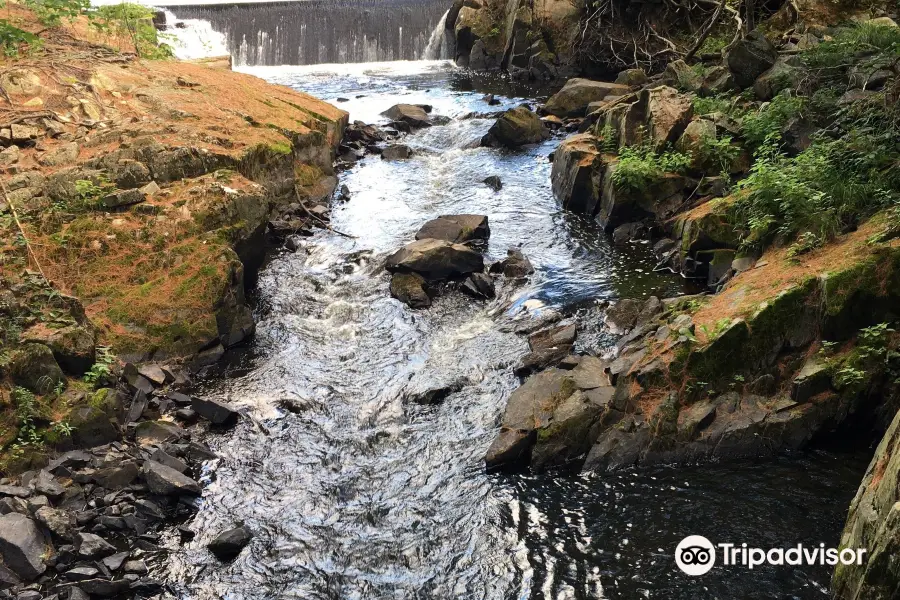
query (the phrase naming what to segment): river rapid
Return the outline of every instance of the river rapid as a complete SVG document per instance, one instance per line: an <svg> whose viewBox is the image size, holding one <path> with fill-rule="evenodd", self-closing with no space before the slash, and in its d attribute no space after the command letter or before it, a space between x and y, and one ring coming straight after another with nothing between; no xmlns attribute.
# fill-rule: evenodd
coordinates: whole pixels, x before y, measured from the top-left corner
<svg viewBox="0 0 900 600"><path fill-rule="evenodd" d="M197 392L241 405L248 415L233 432L207 438L221 458L208 466L199 513L186 525L198 535L183 547L172 540L167 579L183 600L291 598L338 599L827 598L829 568L768 567L752 570L719 567L699 579L682 575L674 565L673 548L687 534L766 548L837 543L846 511L869 459L865 449L817 450L772 460L597 474L487 475L480 461L496 433L507 396L519 384L511 369L528 347L519 331L556 314L575 315L581 323L579 350L600 352L614 341L602 326L601 302L621 297L670 296L686 292L681 278L652 272L654 262L646 244L615 249L596 225L562 211L551 194L549 157L560 138L517 153L469 146L492 125L489 119L459 119L472 111L500 110L541 97L544 92L469 76L438 61L334 66L248 68L248 72L338 103L355 121L383 122L380 112L399 102L426 103L453 121L409 135L405 140L417 153L410 161L389 162L370 156L340 176L352 198L332 208L332 226L352 238L323 230L302 241L298 252L278 252L260 274L257 293L258 332L252 346L235 355L227 368L204 381ZM438 299L430 310L413 311L390 297L383 257L410 240L425 220L449 213L487 214L492 232L487 253L491 261L504 257L509 247L520 247L537 269L526 285L499 284L497 299L484 304L452 292ZM249 525L256 537L234 562L221 566L204 548L217 533L238 523ZM462 389L434 406L409 401L415 392L450 382L462 382ZM497 193L481 182L487 175L500 175L504 187ZM501 106L490 107L480 98L488 91L500 94Z"/></svg>

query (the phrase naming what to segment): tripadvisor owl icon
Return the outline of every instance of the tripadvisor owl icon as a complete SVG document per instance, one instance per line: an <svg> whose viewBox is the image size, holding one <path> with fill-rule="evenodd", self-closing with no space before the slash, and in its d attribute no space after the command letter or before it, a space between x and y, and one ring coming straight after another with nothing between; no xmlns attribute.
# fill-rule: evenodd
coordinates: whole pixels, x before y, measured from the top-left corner
<svg viewBox="0 0 900 600"><path fill-rule="evenodd" d="M697 576L702 575L711 570L715 563L716 558L714 545L706 538L702 536L692 535L683 539L676 548L675 555L676 564L686 575Z"/></svg>

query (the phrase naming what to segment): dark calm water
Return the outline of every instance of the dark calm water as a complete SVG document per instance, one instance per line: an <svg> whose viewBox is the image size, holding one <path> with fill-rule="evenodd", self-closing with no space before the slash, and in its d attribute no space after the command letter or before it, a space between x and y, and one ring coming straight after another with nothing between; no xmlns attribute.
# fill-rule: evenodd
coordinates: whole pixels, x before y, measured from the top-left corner
<svg viewBox="0 0 900 600"><path fill-rule="evenodd" d="M353 198L333 210L332 226L354 238L323 232L304 241L301 251L277 255L261 274L258 293L260 322L255 343L224 375L207 381L201 392L245 406L250 416L233 433L208 439L222 458L209 468L201 509L189 526L199 533L193 542L174 549L170 577L181 599L317 598L354 599L827 598L828 568L717 569L698 579L679 574L672 557L676 543L687 534L766 547L837 542L846 510L868 460L866 451L818 451L762 462L647 470L599 475L486 475L480 461L496 432L506 398L518 383L510 368L527 350L526 340L512 332L516 324L577 304L589 332L582 346L595 350L607 344L594 303L607 298L683 294L684 282L670 275L654 274L647 246L614 249L595 225L561 212L550 191L548 156L559 139L517 153L468 147L489 129L490 119L455 119L448 125L424 130L407 138L417 155L406 163L369 158L341 176ZM427 311L412 311L391 298L382 262L386 254L408 241L426 218L460 212L488 214L492 233L487 255L497 260L512 246L521 247L538 272L520 288L501 283L497 300L483 304L451 293ZM499 110L527 101L541 92L470 79L441 62L329 67L273 67L250 72L328 99L347 98L351 118L376 123L380 112L398 102L432 104L435 113L455 117L489 108L480 99L486 88L505 95ZM204 548L218 532L243 521L257 536L235 562L221 567ZM436 407L406 402L409 391L456 379L466 384ZM500 175L505 185L498 194L480 182L488 175ZM296 405L293 413L278 408L285 399Z"/></svg>

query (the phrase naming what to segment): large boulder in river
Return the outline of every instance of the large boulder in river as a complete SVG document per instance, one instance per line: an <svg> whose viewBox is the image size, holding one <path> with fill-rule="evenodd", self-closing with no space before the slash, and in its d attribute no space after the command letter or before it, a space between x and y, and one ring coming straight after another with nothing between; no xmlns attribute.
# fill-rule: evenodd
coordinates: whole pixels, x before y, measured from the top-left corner
<svg viewBox="0 0 900 600"><path fill-rule="evenodd" d="M426 279L434 281L463 276L484 270L484 261L481 254L463 245L435 239L424 239L412 242L388 257L385 266L391 272L417 273Z"/></svg>
<svg viewBox="0 0 900 600"><path fill-rule="evenodd" d="M579 134L564 140L555 151L551 175L552 189L555 196L566 210L589 216L593 216L597 212L602 190L602 177L604 172L605 162L598 138L588 134Z"/></svg>
<svg viewBox="0 0 900 600"><path fill-rule="evenodd" d="M598 434L605 413L609 410L614 390L605 371L606 363L593 357L584 357L572 371L552 368L534 375L511 394L503 417L501 431L484 458L488 470L511 469L528 464L534 469L539 470L568 463L585 454L591 447Z"/></svg>
<svg viewBox="0 0 900 600"><path fill-rule="evenodd" d="M405 123L414 128L419 128L431 126L427 113L423 107L418 105L404 104L398 104L381 113L392 121Z"/></svg>
<svg viewBox="0 0 900 600"><path fill-rule="evenodd" d="M585 116L589 104L601 101L610 96L621 96L631 91L629 86L616 83L601 82L578 78L574 78L567 81L563 88L548 100L544 108L547 113L561 118Z"/></svg>
<svg viewBox="0 0 900 600"><path fill-rule="evenodd" d="M24 580L33 581L47 569L43 559L48 555L47 542L36 524L30 518L18 513L9 513L0 517L0 555L4 564Z"/></svg>
<svg viewBox="0 0 900 600"><path fill-rule="evenodd" d="M482 146L496 147L501 146L514 149L527 144L539 143L548 137L548 133L538 115L525 107L518 107L504 112L500 116L481 141Z"/></svg>
<svg viewBox="0 0 900 600"><path fill-rule="evenodd" d="M735 84L742 89L752 86L757 78L775 65L778 55L777 50L764 34L757 30L751 32L737 43L728 53L726 57L726 63L733 76Z"/></svg>
<svg viewBox="0 0 900 600"><path fill-rule="evenodd" d="M463 214L459 215L443 215L424 224L414 237L418 240L427 239L437 239L455 243L461 243L476 239L481 240L488 240L490 233L487 216L481 215Z"/></svg>

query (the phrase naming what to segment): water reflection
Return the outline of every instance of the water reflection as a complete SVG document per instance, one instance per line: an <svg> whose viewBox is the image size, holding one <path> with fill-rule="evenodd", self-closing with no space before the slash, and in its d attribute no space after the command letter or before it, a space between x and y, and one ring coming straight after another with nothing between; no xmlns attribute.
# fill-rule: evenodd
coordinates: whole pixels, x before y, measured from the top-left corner
<svg viewBox="0 0 900 600"><path fill-rule="evenodd" d="M613 249L594 223L561 212L550 192L548 155L557 140L515 153L464 146L489 128L490 120L467 118L408 137L417 154L407 163L369 158L343 175L352 200L333 209L333 225L354 239L323 232L306 240L299 252L279 254L262 273L259 281L260 320L255 347L230 377L209 380L201 391L248 407L252 416L231 435L208 440L223 459L210 471L202 508L191 524L198 538L173 553L173 583L182 598L500 599L631 598L824 598L827 569L716 571L701 580L677 576L671 556L675 543L688 532L713 539L770 545L836 541L844 512L865 465L866 456L819 453L759 463L599 475L487 476L481 463L509 394L518 384L510 369L526 350L526 342L508 326L527 305L543 304L544 311L577 306L588 334L582 346L596 348L606 343L594 302L599 298L682 292L680 278L652 273L647 248ZM538 270L526 286L501 283L497 300L483 304L449 293L427 311L411 311L389 297L383 256L408 240L425 219L454 211L489 214L492 233L487 255L496 260L511 246L521 246ZM486 108L478 91L461 91L457 74L442 63L355 67L265 70L266 77L329 98L346 97L353 117L376 122L382 110L400 101L432 104L436 113L455 116ZM203 548L217 532L243 520L257 535L234 563L221 567ZM464 381L464 386L440 404L428 407L404 401L409 391L448 381ZM480 182L488 175L500 175L505 187L497 193ZM506 96L499 108L526 101L526 96Z"/></svg>

